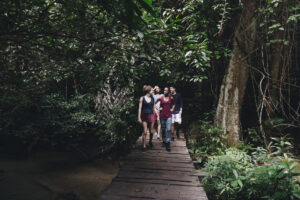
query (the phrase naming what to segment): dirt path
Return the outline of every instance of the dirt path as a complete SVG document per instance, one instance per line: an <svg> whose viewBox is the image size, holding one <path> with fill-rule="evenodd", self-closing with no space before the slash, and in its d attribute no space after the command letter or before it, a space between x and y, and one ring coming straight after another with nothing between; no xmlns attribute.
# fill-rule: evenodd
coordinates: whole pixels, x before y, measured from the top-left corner
<svg viewBox="0 0 300 200"><path fill-rule="evenodd" d="M98 199L101 193L111 182L112 178L116 176L119 168L119 161L111 161L106 159L91 161L93 162L85 163L79 162L75 155L69 154L51 153L37 155L33 158L26 160L4 159L0 159L0 199L11 200L42 200L93 200Z"/></svg>

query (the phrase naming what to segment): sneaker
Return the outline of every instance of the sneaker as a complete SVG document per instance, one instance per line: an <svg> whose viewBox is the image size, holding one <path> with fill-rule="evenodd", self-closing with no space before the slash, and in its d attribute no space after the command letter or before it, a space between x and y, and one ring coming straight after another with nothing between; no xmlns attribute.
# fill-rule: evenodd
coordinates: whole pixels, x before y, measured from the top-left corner
<svg viewBox="0 0 300 200"><path fill-rule="evenodd" d="M174 141L175 141L175 137L172 137L171 140Z"/></svg>
<svg viewBox="0 0 300 200"><path fill-rule="evenodd" d="M166 147L166 142L164 140L162 143L162 147Z"/></svg>
<svg viewBox="0 0 300 200"><path fill-rule="evenodd" d="M166 150L170 152L171 151L170 142L166 143Z"/></svg>
<svg viewBox="0 0 300 200"><path fill-rule="evenodd" d="M158 137L158 134L155 130L154 136L157 137Z"/></svg>
<svg viewBox="0 0 300 200"><path fill-rule="evenodd" d="M142 152L146 152L146 148L144 146L142 149Z"/></svg>
<svg viewBox="0 0 300 200"><path fill-rule="evenodd" d="M152 149L153 145L152 141L149 141L149 145Z"/></svg>
<svg viewBox="0 0 300 200"><path fill-rule="evenodd" d="M160 139L160 137L158 133L157 138L159 141Z"/></svg>
<svg viewBox="0 0 300 200"><path fill-rule="evenodd" d="M180 137L179 133L176 133L177 139L181 138Z"/></svg>

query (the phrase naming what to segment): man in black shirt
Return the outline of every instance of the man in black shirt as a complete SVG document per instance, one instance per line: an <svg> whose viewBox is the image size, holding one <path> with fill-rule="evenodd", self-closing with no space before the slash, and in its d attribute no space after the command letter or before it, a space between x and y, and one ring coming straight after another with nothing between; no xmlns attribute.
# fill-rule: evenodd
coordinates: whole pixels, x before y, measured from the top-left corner
<svg viewBox="0 0 300 200"><path fill-rule="evenodd" d="M176 128L176 135L178 139L179 137L179 128L182 123L182 116L181 118L182 112L182 108L183 104L182 97L179 93L176 92L176 88L173 86L171 87L170 88L171 94L174 100L175 108L172 114L172 140L174 140L175 130Z"/></svg>

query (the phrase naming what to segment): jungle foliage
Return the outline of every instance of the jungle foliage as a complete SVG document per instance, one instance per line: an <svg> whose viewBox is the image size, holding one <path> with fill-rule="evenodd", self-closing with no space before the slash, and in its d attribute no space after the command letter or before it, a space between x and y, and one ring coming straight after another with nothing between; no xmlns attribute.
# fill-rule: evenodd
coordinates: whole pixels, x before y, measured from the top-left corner
<svg viewBox="0 0 300 200"><path fill-rule="evenodd" d="M300 147L296 145L300 139L298 135L300 118L299 112L300 106L299 52L300 42L300 0L218 0L214 1L204 0L100 0L25 0L19 1L1 0L0 7L0 152L14 152L18 154L44 150L78 151L85 159L91 159L124 146L129 147L140 134L141 128L136 121L137 105L144 84L167 86L174 83L184 98L184 127L186 131L192 157L202 165L209 175L202 182L210 199L299 199L299 186L296 178L299 174L295 162L294 155ZM227 121L232 128L238 127L234 142L227 126ZM220 116L218 112L223 106L235 111ZM234 120L225 119L231 114L235 114ZM244 74L233 73L244 68ZM235 101L227 100L236 95ZM204 113L212 110L216 110L206 115ZM240 60L236 59L240 55L244 55ZM225 100L219 101L222 96Z"/></svg>
<svg viewBox="0 0 300 200"><path fill-rule="evenodd" d="M21 141L29 151L35 148L45 148L74 149L94 141L97 152L102 152L124 143L131 141L139 134L140 130L136 122L137 99L142 94L141 89L143 84L162 85L175 84L186 96L186 119L199 120L201 114L217 106L220 90L227 66L232 56L234 31L243 12L245 1L223 0L214 1L192 0L178 1L162 0L156 1L146 0L88 1L74 0L67 1L53 0L31 0L15 1L5 0L0 2L0 62L1 66L0 73L1 82L0 89L0 124L1 138ZM247 59L249 74L244 101L241 105L241 141L255 139L266 147L274 135L267 126L271 125L280 128L285 127L294 136L299 126L299 59L297 55L299 43L299 0L270 0L268 1L256 1L255 15L259 37L256 37L255 47ZM223 129L208 127L208 132L215 135L211 140L221 141L227 136L220 136ZM283 119L275 126L276 119ZM250 138L255 131L257 138ZM206 151L213 152L209 147Z"/></svg>
<svg viewBox="0 0 300 200"><path fill-rule="evenodd" d="M29 152L36 148L78 149L91 141L97 141L95 147L101 152L132 140L140 133L136 121L136 99L141 93L141 86L149 81L162 83L189 82L198 83L207 78L207 73L211 52L208 48L208 42L205 33L198 31L196 15L189 17L195 12L189 4L179 4L186 7L174 7L166 1L153 2L148 0L90 1L57 1L39 0L11 1L1 1L0 20L1 27L0 38L1 69L0 105L1 119L0 123L1 137L10 141L19 140Z"/></svg>

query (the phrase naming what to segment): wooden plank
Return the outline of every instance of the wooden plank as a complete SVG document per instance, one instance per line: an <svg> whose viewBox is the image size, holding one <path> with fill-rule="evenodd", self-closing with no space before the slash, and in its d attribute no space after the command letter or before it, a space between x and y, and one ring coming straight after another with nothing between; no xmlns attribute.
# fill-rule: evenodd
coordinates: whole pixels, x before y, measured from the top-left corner
<svg viewBox="0 0 300 200"><path fill-rule="evenodd" d="M101 200L142 200L140 199L145 200L152 200L155 198L148 197L150 198L145 197L141 198L142 197L134 197L122 195L121 196L117 195L105 195L105 194L101 196Z"/></svg>
<svg viewBox="0 0 300 200"><path fill-rule="evenodd" d="M159 162L145 161L133 160L130 162L126 162L125 161L124 166L126 165L140 167L147 167L162 168L166 169L171 168L185 168L194 169L194 167L192 163L185 163L179 162L181 163L167 162Z"/></svg>
<svg viewBox="0 0 300 200"><path fill-rule="evenodd" d="M149 169L133 168L127 167L123 168L123 166L119 171L120 173L134 172L136 173L139 172L151 174L169 174L171 176L176 176L185 175L192 176L196 176L200 174L199 170L194 169L192 170L180 170L182 171L174 170L166 170L162 169L158 170L154 169Z"/></svg>
<svg viewBox="0 0 300 200"><path fill-rule="evenodd" d="M123 168L121 169L127 172L133 172L138 173L136 172L147 173L152 174L156 172L159 173L169 173L171 174L172 172L176 174L177 173L185 173L189 175L190 176L197 176L197 178L199 174L193 170L194 171L190 170L173 170L157 169L153 169L145 168L147 169L141 168L135 168L125 167L127 168Z"/></svg>
<svg viewBox="0 0 300 200"><path fill-rule="evenodd" d="M138 183L131 183L117 182L113 182L109 188L105 191L105 195L110 195L127 196L143 198L166 199L185 199L183 198L190 199L196 199L205 198L206 196L204 191L202 187L183 186L167 185L163 185L143 183L144 184Z"/></svg>
<svg viewBox="0 0 300 200"><path fill-rule="evenodd" d="M136 168L125 166L127 167L121 167L123 168L119 171L123 170L126 171L136 172L151 173L176 173L174 174L179 173L186 173L191 175L192 176L196 176L198 175L198 171L196 170L179 170L181 169L176 170L172 170L158 169L141 168Z"/></svg>
<svg viewBox="0 0 300 200"><path fill-rule="evenodd" d="M118 173L117 178L137 178L150 179L165 180L184 181L198 181L198 179L196 176L192 176L191 173L177 172L168 172L170 171L164 172L153 172L155 171L149 173L140 171L128 171L122 170Z"/></svg>
<svg viewBox="0 0 300 200"><path fill-rule="evenodd" d="M178 148L182 147L180 148L186 147L186 144L184 143L171 142L171 147L180 147ZM155 146L152 148L161 148L162 146L162 142L153 142L153 146ZM136 144L135 147L136 148L140 148L142 145L142 143L138 143L140 144ZM147 144L148 146L148 143Z"/></svg>
<svg viewBox="0 0 300 200"><path fill-rule="evenodd" d="M154 155L148 154L144 154L134 153L137 155L128 156L127 159L135 159L135 158L137 159L141 158L144 159L148 158L146 159L152 159L152 157L155 161L155 159L159 159L167 161L170 159L171 160L177 159L180 160L186 160L192 162L191 158L190 157L186 155L170 154L158 154ZM125 162L126 160L126 159L124 160ZM193 163L192 164L193 166Z"/></svg>
<svg viewBox="0 0 300 200"><path fill-rule="evenodd" d="M164 166L156 167L158 166L141 166L129 165L125 165L121 167L124 169L130 169L128 170L135 169L139 169L143 171L146 170L154 170L161 171L159 170L169 171L186 172L191 172L195 170L191 168L171 168Z"/></svg>
<svg viewBox="0 0 300 200"><path fill-rule="evenodd" d="M128 156L128 158L137 157L142 157L146 158L151 157L157 157L164 158L166 159L171 158L186 159L191 160L190 156L187 154L183 154L177 155L179 154L173 154L164 152L148 153L143 153L140 151L136 151L138 152L135 152Z"/></svg>
<svg viewBox="0 0 300 200"><path fill-rule="evenodd" d="M153 179L135 178L128 178L130 177L122 178L118 178L118 177L113 180L116 182L133 183L139 183L143 184L147 183L148 184L162 185L166 185L183 186L187 186L200 187L200 184L198 180L190 181L192 180L187 181L175 180Z"/></svg>
<svg viewBox="0 0 300 200"><path fill-rule="evenodd" d="M167 158L169 159L158 157L145 158L143 157L139 157L135 158L128 158L125 160L125 164L127 162L133 162L137 161L142 162L152 162L154 163L156 162L167 163L165 162L170 163L181 163L192 164L193 166L193 162L192 161L188 159L176 158Z"/></svg>
<svg viewBox="0 0 300 200"><path fill-rule="evenodd" d="M186 151L180 150L172 150L169 152L163 149L147 149L147 152L145 153L158 154L156 153L161 154L165 154L169 155L172 154L183 155L188 156L189 154L187 150ZM132 151L132 153L136 153L137 151L137 153L141 152L141 149L136 149Z"/></svg>
<svg viewBox="0 0 300 200"><path fill-rule="evenodd" d="M172 142L170 146L174 149L181 149L185 150L186 148L186 146L184 145L177 145L173 143ZM166 147L162 147L162 144L160 143L153 143L153 147L150 148L153 149L163 149ZM142 146L138 146L136 148L140 147Z"/></svg>
<svg viewBox="0 0 300 200"><path fill-rule="evenodd" d="M187 149L185 148L187 147L172 147L171 145L171 151L169 152L177 152L188 153ZM152 152L153 153L157 151L165 152L167 153L168 151L164 148L166 147L159 147L155 148L155 147L152 148L148 147L147 150L148 152ZM141 150L138 148L134 149L137 150Z"/></svg>
<svg viewBox="0 0 300 200"><path fill-rule="evenodd" d="M103 195L101 199L102 200L155 200L156 198L141 196L137 197L131 196L120 195L122 196L116 195ZM189 197L182 196L177 198L176 199L179 200L207 200L207 198L205 197L201 197L195 196L197 197L193 197L187 196ZM174 199L166 198L158 198L157 199L161 200L174 200Z"/></svg>

